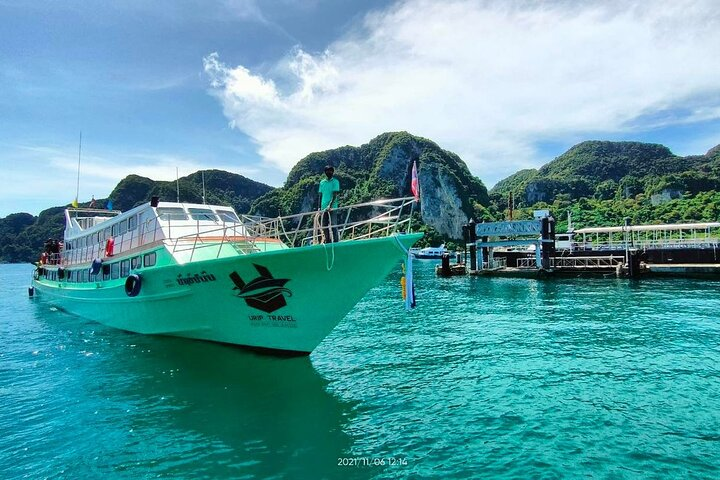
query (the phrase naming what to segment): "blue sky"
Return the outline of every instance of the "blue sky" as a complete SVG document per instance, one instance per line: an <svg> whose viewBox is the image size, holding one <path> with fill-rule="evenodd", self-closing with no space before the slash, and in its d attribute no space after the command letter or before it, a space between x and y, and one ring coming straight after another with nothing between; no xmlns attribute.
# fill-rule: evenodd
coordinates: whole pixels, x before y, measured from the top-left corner
<svg viewBox="0 0 720 480"><path fill-rule="evenodd" d="M312 151L364 143L384 131L404 130L432 139L442 147L458 153L488 186L521 168L538 167L584 139L638 140L665 144L679 155L701 154L720 142L720 15L714 0L585 1L365 0L222 0L93 2L0 0L0 160L4 175L0 192L0 217L19 210L36 214L44 208L68 203L74 198L79 132L83 132L80 201L107 196L118 181L132 172L156 179L173 179L177 166L183 176L201 168L221 168L279 186L294 163Z"/></svg>

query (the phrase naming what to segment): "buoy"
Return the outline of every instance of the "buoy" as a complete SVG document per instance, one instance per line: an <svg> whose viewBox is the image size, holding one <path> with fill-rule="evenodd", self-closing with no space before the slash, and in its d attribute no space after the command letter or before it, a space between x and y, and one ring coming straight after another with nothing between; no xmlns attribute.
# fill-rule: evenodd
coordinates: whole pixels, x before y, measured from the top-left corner
<svg viewBox="0 0 720 480"><path fill-rule="evenodd" d="M114 250L114 239L113 237L109 237L106 242L105 251L105 257L109 257L113 256Z"/></svg>

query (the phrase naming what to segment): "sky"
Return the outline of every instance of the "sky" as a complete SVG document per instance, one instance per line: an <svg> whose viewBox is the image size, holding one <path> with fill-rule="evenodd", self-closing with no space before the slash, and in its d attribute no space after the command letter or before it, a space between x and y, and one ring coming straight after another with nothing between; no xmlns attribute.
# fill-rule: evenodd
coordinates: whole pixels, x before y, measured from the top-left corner
<svg viewBox="0 0 720 480"><path fill-rule="evenodd" d="M665 144L677 155L702 154L720 142L720 9L716 0L267 0L132 0L112 2L0 0L0 216L22 211L35 214L48 207L67 204L75 198L80 159L79 201L106 197L125 175L136 174L167 181L203 169L224 169L279 187L293 165L310 152L365 143L385 131L405 131L434 140L440 147L457 153L488 187L520 169L539 167L583 140L630 140Z"/></svg>

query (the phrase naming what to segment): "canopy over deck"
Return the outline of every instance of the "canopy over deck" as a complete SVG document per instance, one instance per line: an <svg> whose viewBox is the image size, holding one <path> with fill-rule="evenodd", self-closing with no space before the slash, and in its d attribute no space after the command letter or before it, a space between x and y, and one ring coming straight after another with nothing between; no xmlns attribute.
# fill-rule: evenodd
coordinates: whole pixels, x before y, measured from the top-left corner
<svg viewBox="0 0 720 480"><path fill-rule="evenodd" d="M711 222L709 223L696 223L674 224L642 225L633 225L626 227L622 226L606 227L595 227L578 229L573 232L576 234L599 234L625 232L641 232L664 231L693 230L707 230L711 228L720 228L720 222Z"/></svg>

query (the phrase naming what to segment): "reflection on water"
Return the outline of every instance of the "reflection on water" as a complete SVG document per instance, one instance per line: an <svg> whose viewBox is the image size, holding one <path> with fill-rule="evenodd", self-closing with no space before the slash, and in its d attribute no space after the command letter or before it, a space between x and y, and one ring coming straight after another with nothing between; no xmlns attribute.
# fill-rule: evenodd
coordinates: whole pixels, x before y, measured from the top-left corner
<svg viewBox="0 0 720 480"><path fill-rule="evenodd" d="M207 478L273 478L303 477L308 471L317 472L318 478L336 478L340 473L336 461L349 450L349 437L342 432L351 408L326 392L327 382L315 371L308 357L280 358L256 354L232 346L167 337L148 337L111 329L61 312L53 312L39 302L31 304L32 320L27 328L14 330L15 343L2 356L14 359L0 371L0 383L13 386L15 408L8 415L0 413L2 433L13 431L0 442L0 478L31 472L35 476L56 476L83 477L105 475L130 478L157 476ZM17 344L18 336L34 335L33 346ZM16 460L8 465L10 454Z"/></svg>

